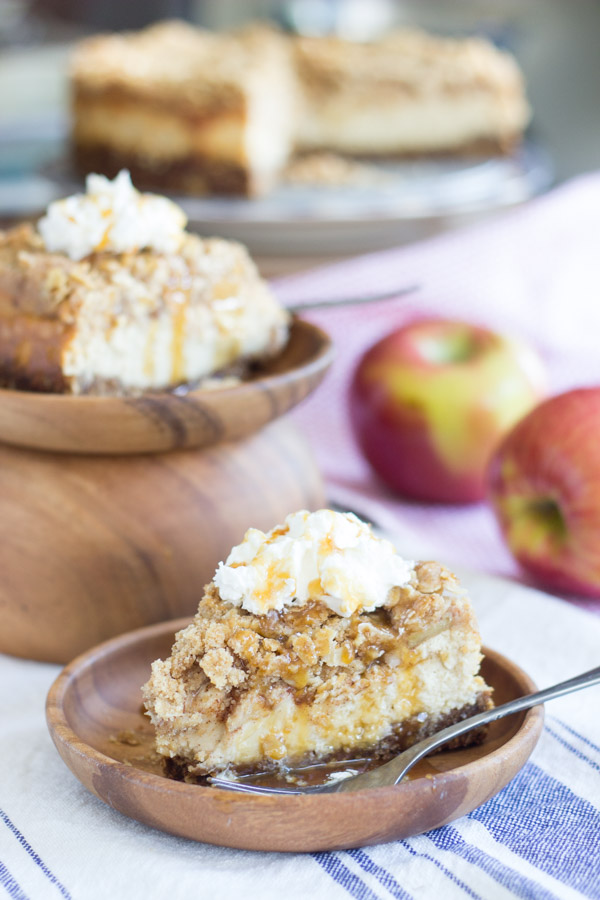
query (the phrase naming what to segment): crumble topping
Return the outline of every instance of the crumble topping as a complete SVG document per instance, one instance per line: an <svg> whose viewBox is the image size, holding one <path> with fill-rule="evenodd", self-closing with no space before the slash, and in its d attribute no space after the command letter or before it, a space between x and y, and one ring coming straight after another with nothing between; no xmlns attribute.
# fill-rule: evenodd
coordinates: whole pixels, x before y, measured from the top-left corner
<svg viewBox="0 0 600 900"><path fill-rule="evenodd" d="M523 92L523 82L519 68L511 55L499 50L489 41L478 37L455 39L436 36L417 29L399 29L389 33L376 43L347 41L339 38L300 37L295 42L296 61L301 74L307 84L316 89L326 89L351 87L359 90L364 83L403 87L409 95L426 94L436 91L457 92L477 89L502 90L519 97Z"/></svg>
<svg viewBox="0 0 600 900"><path fill-rule="evenodd" d="M217 688L239 685L257 673L270 679L283 679L289 686L300 690L320 679L323 670L344 668L361 673L375 660L386 656L385 662L397 666L407 661L419 644L447 628L465 611L456 606L455 600L464 600L465 596L455 577L438 563L422 562L414 566L408 583L393 590L388 607L369 612L358 610L347 616L339 616L322 601L314 600L301 606L288 606L280 611L271 609L261 614L237 608L224 602L215 583L207 585L194 622L177 635L171 659L153 663L153 678L158 676L173 700L181 688L176 681L193 671L200 684L209 680ZM398 650L399 637L404 649Z"/></svg>
<svg viewBox="0 0 600 900"><path fill-rule="evenodd" d="M113 310L116 316L152 315L173 303L182 306L199 302L215 307L223 321L223 327L240 312L250 294L268 292L245 248L240 244L216 238L204 238L185 232L176 253L147 250L136 252L96 252L80 260L72 260L66 254L48 251L42 238L30 224L24 224L0 233L0 313L18 312L70 320L81 305L88 304L96 310ZM279 316L282 325L287 323L287 313L282 309Z"/></svg>
<svg viewBox="0 0 600 900"><path fill-rule="evenodd" d="M139 93L156 103L164 105L173 103L195 114L211 115L225 108L232 111L242 107L248 91L257 83L268 80L289 66L287 42L272 26L257 23L234 33L217 33L201 29L181 21L173 20L156 23L138 32L105 34L90 37L79 43L71 60L71 76L76 86L93 93L109 90Z"/></svg>
<svg viewBox="0 0 600 900"><path fill-rule="evenodd" d="M317 86L331 87L351 82L355 85L366 79L371 83L402 85L408 90L421 93L438 87L450 91L478 87L503 88L516 94L523 90L521 73L511 55L496 48L491 42L478 37L456 39L432 35L417 29L398 29L373 42L360 42L334 38L310 37L288 37L265 23L254 23L236 32L215 33L178 21L163 21L136 32L97 35L80 42L72 59L71 74L76 83L97 90L109 87L135 87L143 93L161 98L178 97L180 102L191 98L201 107L217 99L223 104L242 93L247 76L254 77L257 60L276 55L290 70L295 67L299 78Z"/></svg>

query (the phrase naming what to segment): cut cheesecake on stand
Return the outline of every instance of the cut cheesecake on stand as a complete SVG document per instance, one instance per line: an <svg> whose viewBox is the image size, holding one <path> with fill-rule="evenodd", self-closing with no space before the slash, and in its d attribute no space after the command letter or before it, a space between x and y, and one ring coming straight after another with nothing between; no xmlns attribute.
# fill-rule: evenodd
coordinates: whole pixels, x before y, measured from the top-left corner
<svg viewBox="0 0 600 900"><path fill-rule="evenodd" d="M240 375L249 364L275 356L288 340L289 317L260 277L244 246L219 239L203 239L185 230L186 218L180 208L164 197L139 193L132 185L128 172L123 171L113 182L94 174L87 179L87 192L53 203L36 227L26 224L0 233L0 386L64 393L126 393L169 389L233 369Z"/></svg>
<svg viewBox="0 0 600 900"><path fill-rule="evenodd" d="M491 691L479 674L481 658L480 638L469 600L449 570L434 562L413 563L400 557L390 542L374 535L369 526L352 515L323 510L314 513L296 512L267 534L251 528L208 584L193 622L177 634L170 658L154 661L150 679L142 689L147 710L156 730L156 747L170 775L192 781L216 773L262 772L332 760L368 756L383 760L448 725L492 706ZM459 745L479 742L482 731L465 734Z"/></svg>
<svg viewBox="0 0 600 900"><path fill-rule="evenodd" d="M329 38L289 37L265 25L255 25L238 32L215 34L178 22L163 22L139 32L98 36L86 40L77 47L71 66L74 154L80 171L96 170L112 176L125 165L142 185L192 193L262 194L275 184L293 156L315 150L367 157L396 157L435 154L476 153L487 155L508 152L519 142L530 117L520 70L512 56L482 39L447 39L412 30L395 31L375 43L361 43Z"/></svg>

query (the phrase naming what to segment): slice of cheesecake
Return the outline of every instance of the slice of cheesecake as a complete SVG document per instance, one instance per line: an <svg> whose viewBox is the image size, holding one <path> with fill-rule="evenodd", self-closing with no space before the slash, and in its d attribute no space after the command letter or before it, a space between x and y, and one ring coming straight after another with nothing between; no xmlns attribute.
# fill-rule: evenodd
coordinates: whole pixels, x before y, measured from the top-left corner
<svg viewBox="0 0 600 900"><path fill-rule="evenodd" d="M289 315L278 303L241 245L218 239L203 239L185 231L185 215L167 199L137 192L124 171L113 183L98 175L88 178L88 192L53 204L36 229L26 224L0 234L0 385L31 390L73 393L124 393L170 389L182 384L191 384L235 366L241 371L249 364L276 355L287 342Z"/></svg>
<svg viewBox="0 0 600 900"><path fill-rule="evenodd" d="M256 26L235 34L216 34L179 22L163 22L139 32L97 36L80 43L73 57L71 68L74 149L77 166L81 172L99 171L112 176L125 166L140 185L168 191L257 194L271 187L288 159L292 137L294 89L287 43L271 28Z"/></svg>
<svg viewBox="0 0 600 900"><path fill-rule="evenodd" d="M378 537L353 515L323 510L315 513L297 512L266 535L252 528L219 568L212 583L207 586L192 624L177 634L170 658L153 662L151 678L143 688L146 707L156 730L156 746L171 774L189 780L219 772L265 771L316 762L367 755L384 759L451 723L492 706L491 691L478 673L481 659L480 638L468 598L451 573L435 562L411 563L398 556L390 543ZM482 734L470 733L461 739L464 745L481 739Z"/></svg>

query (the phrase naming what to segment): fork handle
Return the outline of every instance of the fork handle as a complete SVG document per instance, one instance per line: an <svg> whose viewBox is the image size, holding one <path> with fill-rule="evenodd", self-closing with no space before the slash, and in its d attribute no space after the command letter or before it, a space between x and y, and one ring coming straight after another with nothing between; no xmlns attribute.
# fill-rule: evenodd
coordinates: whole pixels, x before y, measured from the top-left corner
<svg viewBox="0 0 600 900"><path fill-rule="evenodd" d="M420 289L419 285L415 284L378 294L364 295L360 295L338 299L315 299L286 306L286 309L294 314L301 314L305 311L318 309L337 308L345 308L349 306L377 303L402 297L414 293Z"/></svg>
<svg viewBox="0 0 600 900"><path fill-rule="evenodd" d="M600 666L578 676L542 690L516 699L502 705L472 716L445 729L420 742L418 745L386 763L370 771L328 787L326 792L335 792L350 791L372 787L387 786L398 783L415 764L424 757L447 742L476 728L517 712L523 711L561 696L600 683Z"/></svg>

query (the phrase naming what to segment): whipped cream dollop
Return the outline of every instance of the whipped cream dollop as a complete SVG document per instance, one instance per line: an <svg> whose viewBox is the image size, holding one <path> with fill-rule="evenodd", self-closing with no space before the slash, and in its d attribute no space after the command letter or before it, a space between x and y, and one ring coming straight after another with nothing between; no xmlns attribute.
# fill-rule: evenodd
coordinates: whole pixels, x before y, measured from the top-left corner
<svg viewBox="0 0 600 900"><path fill-rule="evenodd" d="M266 533L254 528L248 529L242 542L232 549L225 563L220 563L215 575L214 581L223 600L258 615L289 606L301 606L312 600L319 600L340 616L349 616L356 612L368 612L385 604L393 587L405 585L410 579L415 564L398 555L392 543L374 535L370 527L351 514L324 509L313 513L301 511L289 515L283 524Z"/></svg>
<svg viewBox="0 0 600 900"><path fill-rule="evenodd" d="M150 249L160 252L175 252L180 247L187 219L182 209L165 197L140 192L134 188L128 170L123 170L112 180L93 173L86 177L86 194L76 194L52 203L38 223L38 230L48 251L64 253L74 260L79 260L94 252L107 251L117 253Z"/></svg>

